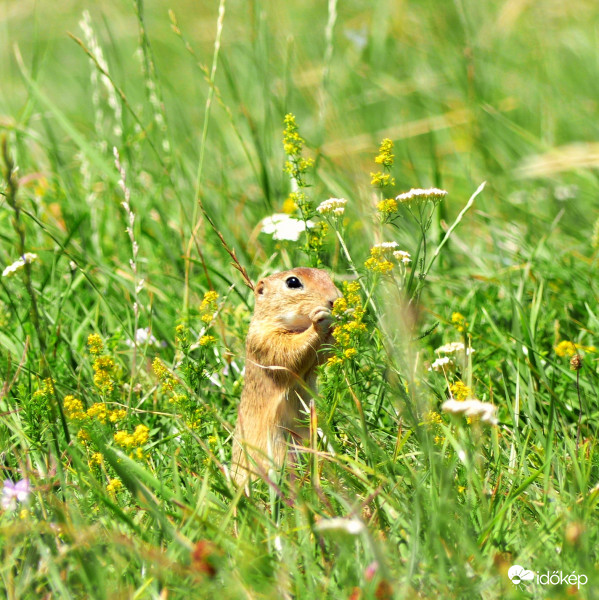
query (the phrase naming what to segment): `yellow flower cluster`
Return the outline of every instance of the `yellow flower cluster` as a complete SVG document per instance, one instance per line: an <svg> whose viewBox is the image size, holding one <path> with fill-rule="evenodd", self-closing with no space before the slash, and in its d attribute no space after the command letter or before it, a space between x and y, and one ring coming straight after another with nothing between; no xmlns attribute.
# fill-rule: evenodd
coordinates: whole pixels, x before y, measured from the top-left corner
<svg viewBox="0 0 599 600"><path fill-rule="evenodd" d="M210 323L213 319L218 307L216 302L219 296L217 292L213 291L209 291L204 294L202 302L200 306L201 320L205 323Z"/></svg>
<svg viewBox="0 0 599 600"><path fill-rule="evenodd" d="M289 195L283 203L282 208L282 212L290 215L294 213L298 209L297 198L296 193L292 192Z"/></svg>
<svg viewBox="0 0 599 600"><path fill-rule="evenodd" d="M283 135L283 144L285 153L289 158L285 164L284 171L300 183L302 183L302 175L315 164L313 159L306 159L301 157L302 150L305 142L298 133L298 129L294 114L287 114L284 119L285 129Z"/></svg>
<svg viewBox="0 0 599 600"><path fill-rule="evenodd" d="M125 431L120 431L114 434L114 440L117 445L126 448L133 448L144 445L149 440L149 428L142 424L141 424L136 427L135 431L131 434Z"/></svg>
<svg viewBox="0 0 599 600"><path fill-rule="evenodd" d="M442 419L439 413L435 411L429 410L427 414L425 415L424 419L424 423L428 425L434 425L442 423Z"/></svg>
<svg viewBox="0 0 599 600"><path fill-rule="evenodd" d="M188 344L189 340L189 331L185 325L180 324L175 327L175 341L179 344L183 345Z"/></svg>
<svg viewBox="0 0 599 600"><path fill-rule="evenodd" d="M109 483L106 488L109 493L113 496L122 488L122 483L120 480L116 479L111 479Z"/></svg>
<svg viewBox="0 0 599 600"><path fill-rule="evenodd" d="M155 374L161 382L162 386L162 391L166 393L173 392L176 384L177 383L175 378L161 360L157 356L152 363L153 370Z"/></svg>
<svg viewBox="0 0 599 600"><path fill-rule="evenodd" d="M464 332L468 326L468 322L466 320L465 316L458 312L454 312L451 317L451 321L459 332Z"/></svg>
<svg viewBox="0 0 599 600"><path fill-rule="evenodd" d="M371 180L371 185L379 187L386 187L395 185L395 179L389 174L381 172L370 172Z"/></svg>
<svg viewBox="0 0 599 600"><path fill-rule="evenodd" d="M558 344L555 348L555 352L558 356L562 357L566 356L570 357L577 353L577 350L582 350L585 352L596 352L595 346L586 346L568 341L564 340Z"/></svg>
<svg viewBox="0 0 599 600"><path fill-rule="evenodd" d="M398 202L394 199L385 199L377 203L377 209L382 217L387 217L394 213L398 211Z"/></svg>
<svg viewBox="0 0 599 600"><path fill-rule="evenodd" d="M200 338L199 342L200 346L208 346L213 345L217 341L215 337L211 335L205 335Z"/></svg>
<svg viewBox="0 0 599 600"><path fill-rule="evenodd" d="M334 356L328 359L327 365L337 365L356 356L358 352L355 346L358 345L360 337L367 329L363 320L365 313L362 303L361 295L359 294L360 284L356 281L350 283L346 282L343 283L343 296L337 299L333 306L332 315L338 319L338 323L333 329L332 334L342 351L339 355Z"/></svg>
<svg viewBox="0 0 599 600"><path fill-rule="evenodd" d="M284 150L286 155L292 157L300 155L305 141L300 137L294 114L287 113L284 118L285 129L283 135L283 140Z"/></svg>
<svg viewBox="0 0 599 600"><path fill-rule="evenodd" d="M85 416L91 419L96 418L100 423L104 424L108 421L112 423L117 423L126 417L126 410L124 409L109 410L105 403L94 403L87 411Z"/></svg>
<svg viewBox="0 0 599 600"><path fill-rule="evenodd" d="M392 166L394 161L393 148L393 144L392 139L386 138L381 141L381 144L379 150L379 154L375 158L375 162L384 166L388 168Z"/></svg>
<svg viewBox="0 0 599 600"><path fill-rule="evenodd" d="M94 371L94 382L101 392L109 394L114 390L113 374L115 369L115 362L110 356L98 356L94 361L92 367Z"/></svg>
<svg viewBox="0 0 599 600"><path fill-rule="evenodd" d="M473 391L465 384L461 381L457 381L450 385L450 391L452 396L455 400L462 401L466 400L470 398L475 397Z"/></svg>
<svg viewBox="0 0 599 600"><path fill-rule="evenodd" d="M397 242L383 242L372 247L370 251L371 257L365 261L364 266L369 270L375 273L386 274L392 271L394 267L394 263L389 258L396 258L400 263L401 261L400 255L407 255L407 253L397 250L398 246Z"/></svg>
<svg viewBox="0 0 599 600"><path fill-rule="evenodd" d="M103 464L104 460L102 453L98 452L94 452L90 458L88 462L88 465L92 468L96 466L100 466Z"/></svg>
<svg viewBox="0 0 599 600"><path fill-rule="evenodd" d="M102 339L98 334L89 334L87 342L90 354L94 355L98 355L103 352L104 346Z"/></svg>
<svg viewBox="0 0 599 600"><path fill-rule="evenodd" d="M386 138L382 140L379 150L379 154L375 158L375 162L382 165L386 169L390 168L393 164L394 156L392 153L393 147L393 143L390 139ZM390 174L380 171L375 173L373 172L370 173L371 179L371 185L381 187L395 186L395 181Z"/></svg>
<svg viewBox="0 0 599 600"><path fill-rule="evenodd" d="M84 410L82 401L78 399L71 395L67 395L64 399L63 403L63 407L66 418L72 420L83 420L88 416Z"/></svg>
<svg viewBox="0 0 599 600"><path fill-rule="evenodd" d="M46 402L52 397L54 393L54 389L53 382L51 378L47 378L43 380L40 389L35 391L32 395L32 400L36 402Z"/></svg>

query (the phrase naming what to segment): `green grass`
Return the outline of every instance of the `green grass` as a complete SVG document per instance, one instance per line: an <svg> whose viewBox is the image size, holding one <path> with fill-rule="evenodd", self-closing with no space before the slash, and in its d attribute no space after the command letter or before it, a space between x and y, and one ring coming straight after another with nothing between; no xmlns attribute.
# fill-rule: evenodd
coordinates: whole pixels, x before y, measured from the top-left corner
<svg viewBox="0 0 599 600"><path fill-rule="evenodd" d="M39 259L11 277L0 277L0 480L31 480L29 503L0 511L0 588L7 598L546 598L598 598L599 375L598 243L597 116L597 23L595 2L432 2L225 2L199 3L179 0L168 9L163 2L114 2L90 9L87 33L81 29L82 3L0 2L0 134L6 137L7 157L18 166L12 191L4 158L0 203L0 267L11 265L24 252L35 252ZM252 295L215 230L254 282L263 274L320 261L340 285L359 276L367 330L352 340L359 354L323 371L314 417L323 432L295 475L255 486L249 498L230 485L225 474L243 381L244 341L253 305ZM284 115L295 113L307 156L316 159L303 189L314 204L332 196L348 198L343 224L330 227L319 253L260 233L260 219L280 211L291 189L282 143ZM450 192L431 216L425 264L415 258L423 235L404 208L391 223L381 223L375 203L413 188L434 186ZM454 381L467 383L477 398L497 406L497 427L453 417L440 409ZM363 266L374 243L393 239L415 259L406 275L377 277ZM506 571L514 564L542 573L586 574L585 586L511 584ZM439 345L461 340L477 350L448 377L427 370ZM395 187L383 192L370 184L381 139L393 139ZM134 270L120 173L112 149L118 150L135 219L132 235L139 247ZM561 340L579 344L584 366L577 374L554 349ZM481 182L487 182L439 252L425 279L417 278ZM68 396L113 415L74 420ZM107 368L100 371L86 343L90 334L100 334ZM147 327L162 345L127 345L137 328ZM127 449L117 444L113 434L138 430ZM209 290L219 293L216 304L200 306ZM205 333L216 337L215 345L194 344ZM451 318L460 312L467 324L461 332ZM578 448L579 392L583 410ZM201 316L216 313L207 330Z"/></svg>

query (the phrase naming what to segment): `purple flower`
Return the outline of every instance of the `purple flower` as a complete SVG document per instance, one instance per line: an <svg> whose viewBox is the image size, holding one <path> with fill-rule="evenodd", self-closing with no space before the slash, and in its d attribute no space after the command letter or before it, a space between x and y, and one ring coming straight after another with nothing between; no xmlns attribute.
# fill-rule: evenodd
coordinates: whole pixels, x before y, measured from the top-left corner
<svg viewBox="0 0 599 600"><path fill-rule="evenodd" d="M4 487L2 491L2 497L1 502L2 508L6 510L15 508L17 502L23 503L27 501L31 490L28 479L23 479L15 483L9 480L4 480Z"/></svg>

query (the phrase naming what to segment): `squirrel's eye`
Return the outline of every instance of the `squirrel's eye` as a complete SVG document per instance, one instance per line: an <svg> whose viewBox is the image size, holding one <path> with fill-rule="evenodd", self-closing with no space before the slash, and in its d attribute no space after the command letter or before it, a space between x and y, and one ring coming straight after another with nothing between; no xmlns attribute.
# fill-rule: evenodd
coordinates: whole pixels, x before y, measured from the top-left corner
<svg viewBox="0 0 599 600"><path fill-rule="evenodd" d="M296 277L290 277L285 280L287 287L293 289L302 288L303 286L300 280Z"/></svg>

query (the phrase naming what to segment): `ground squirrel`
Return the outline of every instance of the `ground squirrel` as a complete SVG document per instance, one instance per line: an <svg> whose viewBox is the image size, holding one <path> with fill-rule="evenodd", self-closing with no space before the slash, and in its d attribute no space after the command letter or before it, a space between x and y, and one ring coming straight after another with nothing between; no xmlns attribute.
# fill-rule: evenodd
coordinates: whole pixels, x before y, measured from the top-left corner
<svg viewBox="0 0 599 600"><path fill-rule="evenodd" d="M323 356L318 350L333 342L330 331L331 313L334 301L342 295L324 270L300 267L272 275L259 281L255 288L255 309L246 340L245 382L238 413L238 418L233 440L232 469L234 480L241 486L251 474L266 475L271 465L282 466L288 448L287 433L295 442L305 439L309 431L298 422L302 400L309 401L309 389L314 389L316 378L316 366L322 362Z"/></svg>

